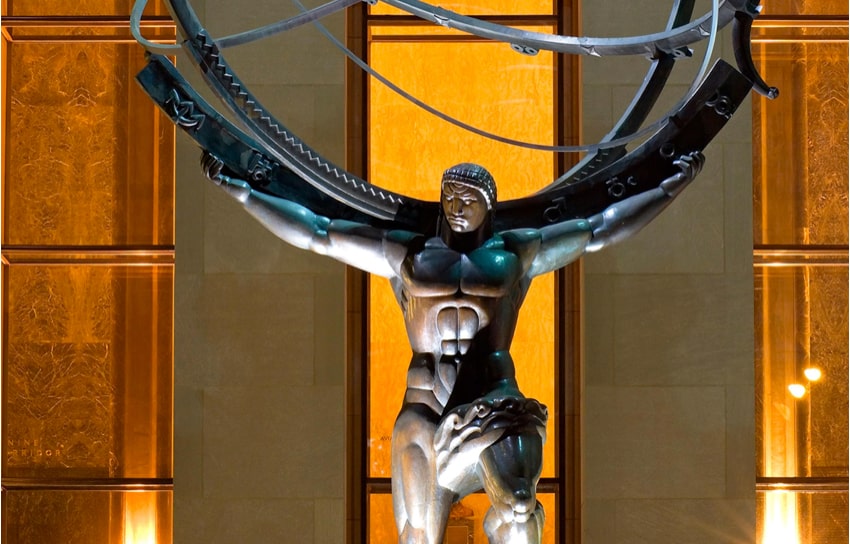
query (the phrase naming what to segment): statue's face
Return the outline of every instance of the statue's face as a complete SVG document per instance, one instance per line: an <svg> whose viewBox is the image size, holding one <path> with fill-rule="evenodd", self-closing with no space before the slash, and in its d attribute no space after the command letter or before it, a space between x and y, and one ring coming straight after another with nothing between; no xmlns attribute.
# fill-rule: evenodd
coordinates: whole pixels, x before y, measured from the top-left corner
<svg viewBox="0 0 850 544"><path fill-rule="evenodd" d="M481 226L487 217L488 211L487 200L482 192L472 187L452 182L444 182L442 186L441 203L444 214L452 231L459 233L473 232Z"/></svg>

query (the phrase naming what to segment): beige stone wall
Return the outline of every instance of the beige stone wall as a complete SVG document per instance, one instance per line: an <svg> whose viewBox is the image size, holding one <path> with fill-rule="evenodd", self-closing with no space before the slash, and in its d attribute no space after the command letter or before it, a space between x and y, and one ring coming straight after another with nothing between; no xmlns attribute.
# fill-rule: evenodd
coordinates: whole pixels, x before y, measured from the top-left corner
<svg viewBox="0 0 850 544"><path fill-rule="evenodd" d="M704 173L663 216L630 242L586 259L586 332L583 523L584 544L752 542L754 535L754 506L750 122L748 102L708 150ZM339 543L343 541L343 271L340 265L282 244L200 176L197 148L183 136L178 139L176 319L175 350L175 541L181 544L251 542ZM343 163L343 96L342 59L314 30L302 28L286 39L276 39L226 52L242 79L287 125L335 162ZM587 59L584 64L585 141L596 141L610 126L628 102L649 64L643 58L620 60ZM647 2L584 2L585 34L612 35L656 31L665 23L667 3ZM221 0L197 0L200 15L217 37L278 19L292 8L288 2L257 1L254 9ZM676 73L667 103L686 91L692 72ZM724 56L732 58L728 31L721 40ZM342 17L327 21L338 36L342 36Z"/></svg>
<svg viewBox="0 0 850 544"><path fill-rule="evenodd" d="M585 258L585 301L586 350L583 416L583 544L753 542L755 537L754 471L751 150L750 103L749 99L705 152L707 162L701 175L662 216L625 244ZM628 104L649 64L641 58L616 60L586 59L583 64L585 140L596 141L608 130ZM610 36L659 31L666 22L670 2L583 2L584 34ZM697 55L675 71L662 102L668 107L687 91L701 58ZM726 60L733 59L729 28L719 37L718 46ZM698 2L698 9L711 9L707 2Z"/></svg>
<svg viewBox="0 0 850 544"><path fill-rule="evenodd" d="M344 407L343 400L343 267L334 262L285 245L254 221L230 198L203 178L198 165L199 151L187 137L179 135L177 162L177 255L175 300L175 542L182 544L284 543L327 544L343 542ZM336 163L343 163L343 59L313 28L301 28L286 36L225 51L225 56L252 91L296 133ZM257 1L240 3L210 0L194 2L212 36L221 36L265 24L295 13L290 2ZM343 33L342 15L325 20L339 38ZM205 87L184 59L177 60L200 89Z"/></svg>

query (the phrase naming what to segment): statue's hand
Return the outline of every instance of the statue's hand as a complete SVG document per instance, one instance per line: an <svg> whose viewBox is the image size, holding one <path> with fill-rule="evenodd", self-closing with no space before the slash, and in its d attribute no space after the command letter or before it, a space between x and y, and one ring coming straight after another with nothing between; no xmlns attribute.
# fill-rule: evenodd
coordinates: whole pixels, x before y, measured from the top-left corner
<svg viewBox="0 0 850 544"><path fill-rule="evenodd" d="M699 151L695 151L681 156L672 163L681 171L664 180L660 184L660 188L670 197L674 197L689 183L700 173L705 161L705 156Z"/></svg>
<svg viewBox="0 0 850 544"><path fill-rule="evenodd" d="M204 150L200 161L203 173L210 180L219 185L224 181L221 176L221 172L224 166L223 162L215 156L205 150Z"/></svg>
<svg viewBox="0 0 850 544"><path fill-rule="evenodd" d="M251 188L249 184L243 180L231 178L229 176L222 174L224 162L204 149L201 159L201 164L202 170L205 176L216 184L238 201L245 203L251 194Z"/></svg>

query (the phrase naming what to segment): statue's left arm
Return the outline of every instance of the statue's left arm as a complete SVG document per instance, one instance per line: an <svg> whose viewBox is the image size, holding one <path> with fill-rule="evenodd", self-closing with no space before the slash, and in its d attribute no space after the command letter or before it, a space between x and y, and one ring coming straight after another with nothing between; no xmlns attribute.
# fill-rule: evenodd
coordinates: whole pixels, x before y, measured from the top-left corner
<svg viewBox="0 0 850 544"><path fill-rule="evenodd" d="M672 163L680 170L679 172L662 181L658 187L638 194L611 205L600 213L588 218L592 229L593 236L586 249L590 253L614 244L635 234L655 218L701 171L705 158L701 152L696 151L680 157Z"/></svg>
<svg viewBox="0 0 850 544"><path fill-rule="evenodd" d="M539 244L531 253L530 266L527 274L532 277L558 269L574 261L584 253L596 251L632 236L656 217L699 173L704 163L704 156L699 151L682 156L673 163L680 171L663 181L655 188L638 194L611 205L601 212L586 219L575 219L540 228L537 236L524 236L526 244L514 244L529 247L528 241L535 238ZM509 231L515 239L521 231Z"/></svg>

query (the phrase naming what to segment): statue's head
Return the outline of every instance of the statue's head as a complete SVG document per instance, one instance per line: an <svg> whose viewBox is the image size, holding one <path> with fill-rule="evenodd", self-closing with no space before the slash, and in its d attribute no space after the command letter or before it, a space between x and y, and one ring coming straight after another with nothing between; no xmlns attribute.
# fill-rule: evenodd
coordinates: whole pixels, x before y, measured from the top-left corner
<svg viewBox="0 0 850 544"><path fill-rule="evenodd" d="M496 187L492 176L484 167L471 163L462 163L448 169L443 173L441 188L441 205L443 214L450 229L456 233L469 233L477 231L483 226L488 225L492 211L496 203Z"/></svg>

